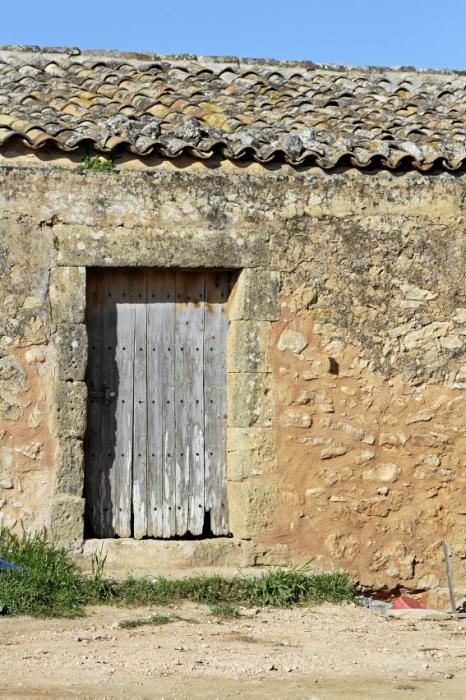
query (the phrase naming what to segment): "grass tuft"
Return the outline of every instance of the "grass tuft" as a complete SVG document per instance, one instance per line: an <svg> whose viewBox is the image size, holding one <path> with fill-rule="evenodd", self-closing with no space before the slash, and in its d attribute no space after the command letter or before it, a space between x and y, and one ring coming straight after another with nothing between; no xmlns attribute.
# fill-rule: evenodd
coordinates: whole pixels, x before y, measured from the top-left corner
<svg viewBox="0 0 466 700"><path fill-rule="evenodd" d="M237 618L241 617L241 613L233 606L229 604L225 603L220 603L211 606L211 614L219 618L230 619Z"/></svg>
<svg viewBox="0 0 466 700"><path fill-rule="evenodd" d="M110 171L114 169L115 165L114 161L106 158L102 156L87 156L84 160L80 166L82 170L91 170L99 172L106 172Z"/></svg>
<svg viewBox="0 0 466 700"><path fill-rule="evenodd" d="M176 621L176 617L168 615L162 615L158 614L147 618L129 619L120 621L119 627L125 629L132 629L143 626L152 625L156 626L159 625L165 625L170 623Z"/></svg>
<svg viewBox="0 0 466 700"><path fill-rule="evenodd" d="M306 567L272 570L255 577L248 577L239 575L229 579L219 576L197 576L180 579L171 579L160 577L151 580L129 578L115 586L113 592L117 600L128 605L140 605L153 604L164 605L184 600L211 605L225 604L258 607L272 606L277 607L288 607L299 604L328 602L337 603L356 600L356 588L344 572L320 573L310 573Z"/></svg>
<svg viewBox="0 0 466 700"><path fill-rule="evenodd" d="M0 558L19 566L20 570L0 570L0 613L13 615L54 616L72 617L83 614L83 607L88 604L111 603L130 606L167 605L187 601L209 605L216 616L235 617L239 614L234 606L264 607L269 606L280 607L327 602L338 603L356 600L356 588L344 572L316 573L305 567L271 570L256 577L240 575L230 578L215 575L173 579L163 577L136 579L130 577L119 583L112 583L104 579L105 557L101 551L92 557L92 575L84 576L65 550L48 543L45 533L16 535L6 530L0 530Z"/></svg>
<svg viewBox="0 0 466 700"><path fill-rule="evenodd" d="M18 535L2 528L0 532L0 558L19 566L19 570L0 570L0 608L4 614L16 615L21 614L37 616L61 616L72 617L82 614L82 608L93 596L97 581L84 578L65 550L48 543L45 532L33 535Z"/></svg>

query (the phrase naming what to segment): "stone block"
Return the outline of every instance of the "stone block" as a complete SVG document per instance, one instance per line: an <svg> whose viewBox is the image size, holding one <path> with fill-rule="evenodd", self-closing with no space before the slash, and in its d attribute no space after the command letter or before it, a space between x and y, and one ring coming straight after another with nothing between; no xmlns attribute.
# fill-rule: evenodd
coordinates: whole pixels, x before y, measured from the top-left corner
<svg viewBox="0 0 466 700"><path fill-rule="evenodd" d="M56 485L55 489L57 494L61 494L81 497L83 492L84 478L84 457L83 442L78 439L62 439L59 443L56 454L57 473L56 478Z"/></svg>
<svg viewBox="0 0 466 700"><path fill-rule="evenodd" d="M59 267L52 270L50 277L50 298L52 313L52 317L55 323L83 323L85 319L86 297L86 273L84 267Z"/></svg>
<svg viewBox="0 0 466 700"><path fill-rule="evenodd" d="M235 427L269 427L272 422L272 404L271 375L263 373L228 373L228 394L229 400L227 416L228 426Z"/></svg>
<svg viewBox="0 0 466 700"><path fill-rule="evenodd" d="M301 353L308 345L308 341L302 333L292 329L285 329L280 336L277 345L278 349L281 351L289 350L297 354Z"/></svg>
<svg viewBox="0 0 466 700"><path fill-rule="evenodd" d="M227 465L227 479L233 481L241 481L252 476L259 476L275 470L277 461L276 457L275 434L272 428L229 428L227 434L227 448L228 452Z"/></svg>
<svg viewBox="0 0 466 700"><path fill-rule="evenodd" d="M278 498L278 491L276 480L262 478L258 479L251 478L240 482L228 482L229 517L230 529L234 537L249 539L257 534L266 532L273 522L273 517Z"/></svg>
<svg viewBox="0 0 466 700"><path fill-rule="evenodd" d="M57 544L70 548L76 548L82 546L84 531L84 510L85 502L83 498L68 496L61 496L56 498L52 501L51 514L51 534L53 541Z"/></svg>
<svg viewBox="0 0 466 700"><path fill-rule="evenodd" d="M196 267L233 269L246 268L260 264L267 264L270 254L267 239L260 231L256 233L246 230L225 230L218 226L216 220L214 226L203 225L198 222L191 227L184 218L184 222L176 225L172 222L172 229L160 225L160 219L158 215L149 226L116 227L111 226L102 228L99 224L90 225L58 224L54 225L54 232L61 243L56 257L60 265L71 267L77 265L89 267L112 266L167 267L190 268ZM139 212L140 218L147 203L147 199Z"/></svg>
<svg viewBox="0 0 466 700"><path fill-rule="evenodd" d="M285 428L310 428L312 425L313 419L309 410L304 408L296 407L298 408L288 408L282 415L280 421L281 425Z"/></svg>
<svg viewBox="0 0 466 700"><path fill-rule="evenodd" d="M269 357L270 353L271 323L266 321L231 321L228 336L228 345L227 366L229 372L269 372L270 368Z"/></svg>
<svg viewBox="0 0 466 700"><path fill-rule="evenodd" d="M229 308L229 320L257 320L270 321L277 320L280 316L279 298L280 282L280 273L274 271L251 269L245 269L240 275L232 295Z"/></svg>
<svg viewBox="0 0 466 700"><path fill-rule="evenodd" d="M81 324L60 324L57 329L57 333L55 337L55 345L57 353L58 375L58 379L67 381L70 380L80 381L84 380L87 362L87 333L85 325Z"/></svg>
<svg viewBox="0 0 466 700"><path fill-rule="evenodd" d="M0 357L0 391L2 395L8 394L10 395L17 396L23 393L27 390L27 382L25 372L17 359L11 355L5 355L4 357Z"/></svg>
<svg viewBox="0 0 466 700"><path fill-rule="evenodd" d="M56 390L56 420L57 436L67 438L83 438L86 427L86 414L87 388L85 382L58 382Z"/></svg>
<svg viewBox="0 0 466 700"><path fill-rule="evenodd" d="M392 483L396 482L401 471L399 465L395 464L388 463L384 464L380 464L369 470L363 471L363 480L378 481Z"/></svg>

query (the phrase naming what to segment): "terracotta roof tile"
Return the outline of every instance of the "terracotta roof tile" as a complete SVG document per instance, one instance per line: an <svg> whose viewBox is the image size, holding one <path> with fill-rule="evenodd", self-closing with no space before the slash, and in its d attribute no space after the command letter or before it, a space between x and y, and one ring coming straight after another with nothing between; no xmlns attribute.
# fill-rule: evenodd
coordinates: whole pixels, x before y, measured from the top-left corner
<svg viewBox="0 0 466 700"><path fill-rule="evenodd" d="M466 160L466 76L460 72L418 71L411 69L351 68L304 63L115 53L81 52L76 49L40 49L33 47L0 47L0 145L19 137L31 149L53 144L64 151L78 148L81 142L91 143L96 151L108 152L122 146L141 156L156 152L167 158L187 153L201 159L219 153L232 160L245 157L262 162L283 159L292 164L311 162L328 169L344 159L361 168L375 163L393 169L403 165L428 170L435 166L453 170L464 167Z"/></svg>

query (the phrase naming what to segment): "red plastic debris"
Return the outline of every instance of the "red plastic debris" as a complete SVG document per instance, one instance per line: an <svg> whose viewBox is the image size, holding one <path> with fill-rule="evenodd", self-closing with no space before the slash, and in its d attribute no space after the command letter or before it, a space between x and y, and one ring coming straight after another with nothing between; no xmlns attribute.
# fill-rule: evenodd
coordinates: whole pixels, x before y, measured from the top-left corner
<svg viewBox="0 0 466 700"><path fill-rule="evenodd" d="M414 609L425 608L425 606L415 599L407 595L401 595L395 599L390 609Z"/></svg>

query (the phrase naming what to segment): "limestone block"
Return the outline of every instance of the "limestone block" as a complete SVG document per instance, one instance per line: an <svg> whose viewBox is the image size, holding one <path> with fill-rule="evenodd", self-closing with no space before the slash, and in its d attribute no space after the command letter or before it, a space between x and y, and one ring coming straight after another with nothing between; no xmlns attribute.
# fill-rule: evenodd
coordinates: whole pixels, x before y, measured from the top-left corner
<svg viewBox="0 0 466 700"><path fill-rule="evenodd" d="M61 496L56 498L52 501L51 514L51 534L55 543L69 548L78 547L82 545L84 530L84 521L83 519L85 502L83 498L68 496Z"/></svg>
<svg viewBox="0 0 466 700"><path fill-rule="evenodd" d="M86 410L87 388L85 382L59 382L56 391L56 424L58 436L72 438L83 438L86 427Z"/></svg>
<svg viewBox="0 0 466 700"><path fill-rule="evenodd" d="M270 256L268 242L261 232L256 233L247 230L227 231L218 226L216 221L214 226L196 224L190 227L186 220L171 229L160 225L160 220L156 217L150 226L133 225L129 227L102 227L98 224L84 226L72 224L56 224L53 229L60 242L60 247L56 257L59 264L69 266L82 265L88 267L108 266L133 266L190 268L194 267L238 269L260 264L266 264ZM147 199L139 211L139 219L147 204ZM186 198L186 190L182 194Z"/></svg>
<svg viewBox="0 0 466 700"><path fill-rule="evenodd" d="M460 307L455 309L455 313L453 317L453 320L457 323L462 324L466 324L466 308L462 307Z"/></svg>
<svg viewBox="0 0 466 700"><path fill-rule="evenodd" d="M87 332L84 324L60 324L57 329L57 333L55 337L55 345L57 352L58 374L59 379L64 380L73 380L80 381L84 380L87 362Z"/></svg>
<svg viewBox="0 0 466 700"><path fill-rule="evenodd" d="M57 473L56 480L56 493L82 497L84 480L84 454L82 441L78 439L62 439L59 443L56 454Z"/></svg>
<svg viewBox="0 0 466 700"><path fill-rule="evenodd" d="M350 447L343 445L332 445L325 448L321 451L320 455L320 459L323 460L333 459L334 458L345 455L350 449Z"/></svg>
<svg viewBox="0 0 466 700"><path fill-rule="evenodd" d="M427 422L431 420L435 415L433 411L426 409L421 411L416 414L411 415L407 417L406 422L408 425L420 422Z"/></svg>
<svg viewBox="0 0 466 700"><path fill-rule="evenodd" d="M7 355L0 358L0 395L9 394L15 396L17 396L23 393L27 390L27 384L25 372L16 358L11 355Z"/></svg>
<svg viewBox="0 0 466 700"><path fill-rule="evenodd" d="M274 511L277 503L278 489L275 479L256 479L252 478L239 482L228 482L229 519L231 531L234 537L249 539L258 533L264 533L272 524Z"/></svg>
<svg viewBox="0 0 466 700"><path fill-rule="evenodd" d="M285 329L282 333L279 339L277 346L280 351L290 350L291 351L298 354L302 352L306 348L308 344L307 340L304 335L297 331L290 329Z"/></svg>
<svg viewBox="0 0 466 700"><path fill-rule="evenodd" d="M229 320L260 320L269 321L278 320L280 313L278 299L280 284L280 274L274 271L251 269L245 269L240 275L233 293L229 308Z"/></svg>
<svg viewBox="0 0 466 700"><path fill-rule="evenodd" d="M376 454L374 450L370 449L365 449L360 452L356 456L354 460L355 464L360 465L364 464L374 458Z"/></svg>
<svg viewBox="0 0 466 700"><path fill-rule="evenodd" d="M398 446L404 446L409 438L402 432L400 431L393 433L381 433L379 439L379 445Z"/></svg>
<svg viewBox="0 0 466 700"><path fill-rule="evenodd" d="M12 421L16 421L21 417L22 413L21 405L17 398L26 391L28 387L25 372L16 358L11 355L6 355L0 358L0 420Z"/></svg>
<svg viewBox="0 0 466 700"><path fill-rule="evenodd" d="M32 442L34 443L29 443L16 447L15 450L17 453L21 454L31 460L37 460L41 458L42 453L44 445L42 442Z"/></svg>
<svg viewBox="0 0 466 700"><path fill-rule="evenodd" d="M400 289L404 297L411 300L418 301L430 301L434 300L438 297L438 293L430 291L425 289L419 288L411 284L401 284Z"/></svg>
<svg viewBox="0 0 466 700"><path fill-rule="evenodd" d="M303 284L297 288L293 294L293 298L295 305L296 309L298 312L309 308L316 303L318 296L317 289L312 286L307 286Z"/></svg>
<svg viewBox="0 0 466 700"><path fill-rule="evenodd" d="M363 472L363 479L365 480L378 481L390 483L396 482L400 473L400 469L399 465L390 463L378 464L371 469Z"/></svg>
<svg viewBox="0 0 466 700"><path fill-rule="evenodd" d="M59 267L52 270L50 278L50 297L52 312L52 318L57 323L83 323L85 319L86 297L86 275L84 267Z"/></svg>
<svg viewBox="0 0 466 700"><path fill-rule="evenodd" d="M271 375L262 373L228 373L228 392L229 402L227 415L228 419L228 425L232 427L242 427L259 426L266 427L271 425L272 413Z"/></svg>
<svg viewBox="0 0 466 700"><path fill-rule="evenodd" d="M231 481L241 481L252 476L257 476L273 471L276 467L276 457L275 434L272 428L228 428L227 435L227 449L228 453L227 464L227 478Z"/></svg>
<svg viewBox="0 0 466 700"><path fill-rule="evenodd" d="M23 412L20 404L15 401L6 400L4 397L0 396L0 419L8 421L17 421L21 416Z"/></svg>
<svg viewBox="0 0 466 700"><path fill-rule="evenodd" d="M286 428L310 428L312 425L313 419L309 410L304 408L300 408L291 408L286 410L281 417L281 424Z"/></svg>
<svg viewBox="0 0 466 700"><path fill-rule="evenodd" d="M229 372L270 372L269 358L270 350L271 322L265 321L251 321L231 321L228 336L228 355L227 364Z"/></svg>

